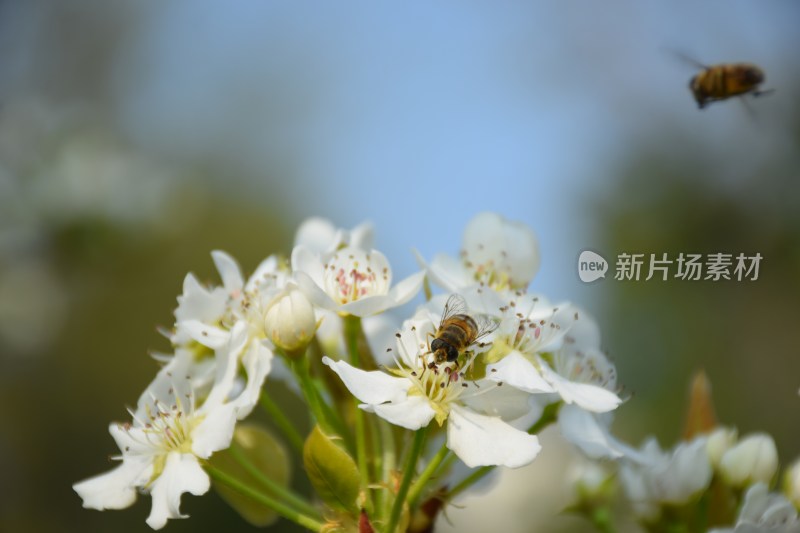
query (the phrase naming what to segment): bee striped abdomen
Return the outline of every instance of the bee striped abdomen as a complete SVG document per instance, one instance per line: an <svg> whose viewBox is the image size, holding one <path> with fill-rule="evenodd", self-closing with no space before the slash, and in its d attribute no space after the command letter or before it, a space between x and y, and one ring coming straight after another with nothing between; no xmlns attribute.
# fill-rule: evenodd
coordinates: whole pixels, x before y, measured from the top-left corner
<svg viewBox="0 0 800 533"><path fill-rule="evenodd" d="M473 341L472 337L477 330L477 326L474 320L469 315L454 315L438 336L443 341L458 349L464 349Z"/></svg>
<svg viewBox="0 0 800 533"><path fill-rule="evenodd" d="M758 92L758 85L764 81L763 71L755 65L744 63L736 64L723 64L707 67L690 80L690 88L700 108L713 101L724 100L731 97L751 93L756 95L765 93L764 91Z"/></svg>

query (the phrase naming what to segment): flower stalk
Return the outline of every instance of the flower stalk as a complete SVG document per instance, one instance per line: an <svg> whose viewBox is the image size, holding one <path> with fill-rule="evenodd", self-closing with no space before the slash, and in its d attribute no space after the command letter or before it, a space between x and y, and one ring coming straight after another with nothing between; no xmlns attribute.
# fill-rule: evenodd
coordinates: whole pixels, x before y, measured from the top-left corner
<svg viewBox="0 0 800 533"><path fill-rule="evenodd" d="M279 501L272 497L259 491L222 471L208 464L204 464L204 468L211 478L220 483L224 484L243 495L248 497L270 508L283 517L307 529L317 532L321 531L325 524L312 517L300 512L289 505Z"/></svg>
<svg viewBox="0 0 800 533"><path fill-rule="evenodd" d="M302 453L303 447L303 438L291 422L286 416L283 411L270 396L266 390L262 390L259 401L262 408L284 435L292 446L298 453Z"/></svg>
<svg viewBox="0 0 800 533"><path fill-rule="evenodd" d="M414 434L411 448L406 459L406 463L403 470L403 476L395 498L387 524L386 533L394 533L404 505L418 461L424 446L429 426L417 430Z"/></svg>
<svg viewBox="0 0 800 533"><path fill-rule="evenodd" d="M366 430L364 412L359 408L357 399L353 397L356 442L356 460L362 480L362 486L369 486L369 474L367 464L366 437ZM355 316L345 316L344 321L345 339L351 364L357 367L361 367L361 359L358 347L358 339L361 327L360 318Z"/></svg>
<svg viewBox="0 0 800 533"><path fill-rule="evenodd" d="M234 443L230 449L231 455L239 465L240 465L272 494L281 498L287 505L292 507L297 511L317 520L322 520L322 517L317 509L302 497L298 495L289 488L277 483L264 474L258 467L251 462L243 452L239 445Z"/></svg>

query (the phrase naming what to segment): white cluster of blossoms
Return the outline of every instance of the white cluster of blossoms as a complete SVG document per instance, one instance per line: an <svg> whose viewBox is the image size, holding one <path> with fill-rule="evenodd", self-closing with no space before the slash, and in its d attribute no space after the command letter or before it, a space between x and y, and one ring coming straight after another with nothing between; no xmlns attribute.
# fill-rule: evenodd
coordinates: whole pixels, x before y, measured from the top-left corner
<svg viewBox="0 0 800 533"><path fill-rule="evenodd" d="M434 420L441 426L447 420L447 446L469 467L492 465L516 467L530 463L541 450L536 437L514 427L513 422L532 413L540 414L544 406L562 401L566 404L562 410L563 431L578 445L600 455L617 455L614 438L607 434L607 425L597 414L613 410L622 402L616 393L616 370L600 350L598 328L587 315L567 302L554 306L543 297L526 291L539 266L538 242L532 231L520 223L506 221L496 214L482 213L467 225L460 259L440 254L428 265L420 258L430 279L448 291L420 307L412 318L405 321L397 335L394 362L383 371L366 372L343 361L324 359L367 410L396 425L417 431ZM478 345L472 345L457 361L438 361L429 344L439 331L449 293L461 295L471 316L479 316L493 326Z"/></svg>
<svg viewBox="0 0 800 533"><path fill-rule="evenodd" d="M152 508L146 523L158 530L172 518L184 518L179 506L183 493L205 494L213 480L227 491L223 495L247 520L254 515L230 499L229 491L313 531L397 531L430 527L442 505L425 502L449 502L497 466L516 468L532 463L542 449L536 434L550 423L590 461L604 461L602 471L615 464L627 498L644 524L658 519L665 506L681 506L698 500L717 479L738 491L748 489L740 524L795 524L785 502L798 500L800 473L787 480L788 500L764 492L778 469L774 443L762 434L736 441L736 433L725 429L691 439L664 453L653 439L637 451L610 434L612 413L621 405L615 366L601 350L599 327L585 311L567 302L555 304L528 289L540 263L537 239L528 226L482 212L467 225L459 258L440 254L429 263L418 257L422 270L396 283L388 259L375 248L372 227L366 223L348 231L316 217L301 224L289 259L272 254L247 278L232 257L219 251L211 253L222 283L210 287L187 274L172 328L165 331L173 352L156 356L163 366L140 398L129 422L109 426L120 452L116 469L73 485L85 507L102 510L129 507L139 492L151 494ZM237 424L260 404L301 457L316 497L310 500L270 477L239 443ZM270 398L270 390L279 380L299 393L309 408L314 428L297 427ZM391 319L424 288L428 300L396 322ZM459 481L455 461L474 471ZM430 443L443 442L433 456L426 456ZM427 281L444 289L434 296Z"/></svg>

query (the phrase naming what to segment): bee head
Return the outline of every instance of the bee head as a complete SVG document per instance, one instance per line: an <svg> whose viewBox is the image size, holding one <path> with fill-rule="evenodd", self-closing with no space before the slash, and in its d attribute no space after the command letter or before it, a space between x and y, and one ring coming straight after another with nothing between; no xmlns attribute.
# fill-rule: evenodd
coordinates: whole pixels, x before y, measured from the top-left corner
<svg viewBox="0 0 800 533"><path fill-rule="evenodd" d="M759 68L753 65L749 65L748 67L744 69L744 78L747 83L755 85L763 82L765 78L763 71Z"/></svg>

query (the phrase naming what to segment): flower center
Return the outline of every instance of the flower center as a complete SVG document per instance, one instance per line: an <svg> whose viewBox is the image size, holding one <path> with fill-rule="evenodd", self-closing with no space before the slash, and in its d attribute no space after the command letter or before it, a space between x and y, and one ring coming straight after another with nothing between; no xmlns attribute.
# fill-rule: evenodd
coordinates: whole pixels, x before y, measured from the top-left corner
<svg viewBox="0 0 800 533"><path fill-rule="evenodd" d="M616 386L616 369L606 358L603 354L595 350L587 352L568 348L573 341L567 337L567 348L558 351L554 354L552 366L557 373L574 382L597 385L612 391Z"/></svg>
<svg viewBox="0 0 800 533"><path fill-rule="evenodd" d="M451 404L457 401L470 386L464 378L466 374L476 357L474 354L470 356L463 368L459 368L457 363L452 362L436 363L433 354L428 351L418 355L419 364L416 368L404 367L398 360L397 368L389 370L396 375L410 380L413 384L408 395L420 395L426 397L435 413L436 422L441 426L448 417Z"/></svg>
<svg viewBox="0 0 800 533"><path fill-rule="evenodd" d="M345 304L369 296L387 294L391 279L391 274L388 263L383 255L375 251L369 252L355 248L348 247L338 250L325 266L324 279L324 289L338 304Z"/></svg>

